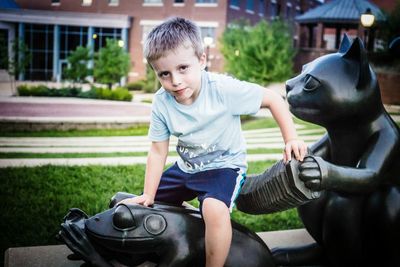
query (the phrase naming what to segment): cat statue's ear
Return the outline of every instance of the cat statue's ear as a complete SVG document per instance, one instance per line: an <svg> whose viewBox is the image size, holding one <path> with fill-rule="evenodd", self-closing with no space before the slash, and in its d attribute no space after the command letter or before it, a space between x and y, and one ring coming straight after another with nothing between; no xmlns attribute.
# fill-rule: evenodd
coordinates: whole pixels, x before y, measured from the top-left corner
<svg viewBox="0 0 400 267"><path fill-rule="evenodd" d="M367 54L365 49L363 43L360 38L356 37L352 43L346 33L344 35L338 52L342 54L342 57L359 62L359 79L358 84L355 88L362 89L367 84L368 84L371 78L370 69L367 57Z"/></svg>
<svg viewBox="0 0 400 267"><path fill-rule="evenodd" d="M338 52L342 54L344 54L348 51L351 46L351 41L348 36L347 34L344 34L343 38L341 42L340 47Z"/></svg>

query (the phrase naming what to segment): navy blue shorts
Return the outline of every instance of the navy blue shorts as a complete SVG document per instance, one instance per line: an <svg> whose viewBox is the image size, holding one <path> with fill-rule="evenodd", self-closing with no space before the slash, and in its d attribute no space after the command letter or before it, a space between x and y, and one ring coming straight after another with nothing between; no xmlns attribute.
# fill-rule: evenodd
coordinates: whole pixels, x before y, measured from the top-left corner
<svg viewBox="0 0 400 267"><path fill-rule="evenodd" d="M200 203L200 211L202 206L203 200L209 197L217 199L225 203L231 212L244 180L245 176L239 169L224 168L218 169L208 170L192 174L183 172L176 163L164 172L161 178L159 186L154 200L170 203L176 205L181 205L185 201L191 200L197 197Z"/></svg>

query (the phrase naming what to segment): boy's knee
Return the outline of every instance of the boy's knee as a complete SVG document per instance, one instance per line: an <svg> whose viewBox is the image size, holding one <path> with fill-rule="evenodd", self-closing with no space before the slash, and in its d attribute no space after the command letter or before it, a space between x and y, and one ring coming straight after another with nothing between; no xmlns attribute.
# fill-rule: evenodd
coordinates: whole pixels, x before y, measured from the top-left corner
<svg viewBox="0 0 400 267"><path fill-rule="evenodd" d="M205 198L202 204L202 213L205 220L211 219L212 220L219 221L224 219L225 217L225 220L229 219L230 221L230 213L229 209L225 203L224 202L214 198Z"/></svg>

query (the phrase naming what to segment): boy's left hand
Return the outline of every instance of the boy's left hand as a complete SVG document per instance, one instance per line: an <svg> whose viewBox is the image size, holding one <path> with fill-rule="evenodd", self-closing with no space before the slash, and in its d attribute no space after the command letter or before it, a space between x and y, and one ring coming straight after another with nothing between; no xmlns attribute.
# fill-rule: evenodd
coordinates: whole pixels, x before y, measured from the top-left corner
<svg viewBox="0 0 400 267"><path fill-rule="evenodd" d="M307 146L304 142L303 140L298 139L294 139L287 142L286 142L283 153L283 159L285 163L286 163L292 159L292 153L297 160L302 161L303 161L304 158L307 152Z"/></svg>

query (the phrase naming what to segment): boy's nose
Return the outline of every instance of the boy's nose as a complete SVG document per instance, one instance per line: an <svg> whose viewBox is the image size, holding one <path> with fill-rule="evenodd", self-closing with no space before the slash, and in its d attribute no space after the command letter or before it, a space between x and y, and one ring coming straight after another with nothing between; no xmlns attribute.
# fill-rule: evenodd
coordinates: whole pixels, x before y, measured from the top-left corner
<svg viewBox="0 0 400 267"><path fill-rule="evenodd" d="M177 87L178 86L182 83L181 77L178 75L173 75L172 78L172 82L173 86Z"/></svg>

